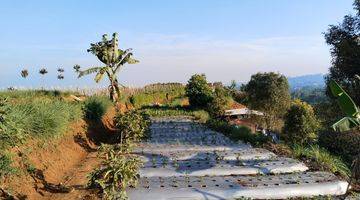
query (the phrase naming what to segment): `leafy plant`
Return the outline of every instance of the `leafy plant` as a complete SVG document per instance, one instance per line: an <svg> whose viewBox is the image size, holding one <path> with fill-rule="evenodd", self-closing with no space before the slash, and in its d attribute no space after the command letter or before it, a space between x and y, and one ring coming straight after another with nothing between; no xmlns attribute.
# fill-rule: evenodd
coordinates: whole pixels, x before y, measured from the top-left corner
<svg viewBox="0 0 360 200"><path fill-rule="evenodd" d="M123 114L119 112L115 117L114 120L115 127L116 127L119 133L117 137L117 140L121 143L137 142L146 137L146 133L148 132L148 128L150 124L150 121L148 115L143 112L136 110L130 110Z"/></svg>
<svg viewBox="0 0 360 200"><path fill-rule="evenodd" d="M109 99L104 96L97 96L95 95L90 97L85 100L84 105L85 116L86 118L91 120L95 120L99 121L107 111L108 109L111 105L111 101L109 101Z"/></svg>
<svg viewBox="0 0 360 200"><path fill-rule="evenodd" d="M109 200L118 199L128 199L126 192L126 187L135 187L137 184L139 176L138 175L139 169L142 164L141 159L133 155L127 153L127 150L121 149L122 147L117 145L113 146L102 145L100 152L105 158L100 167L92 172L89 177L88 187L93 188L100 188L102 193L104 194L104 198Z"/></svg>
<svg viewBox="0 0 360 200"><path fill-rule="evenodd" d="M187 84L185 89L186 91L186 95L189 99L189 101L190 105L194 107L205 108L212 99L212 90L208 84L206 78L205 74L194 74L190 79Z"/></svg>
<svg viewBox="0 0 360 200"><path fill-rule="evenodd" d="M113 33L113 38L109 41L107 34L103 35L102 41L96 43L92 43L90 48L87 51L95 55L105 66L97 67L93 67L79 72L79 78L85 75L96 73L95 79L94 79L97 84L103 77L106 74L110 82L108 89L110 94L110 99L115 102L120 96L120 90L117 75L121 68L125 64L134 64L140 62L132 58L132 54L131 49L122 50L118 48L118 42L117 33ZM75 70L79 70L78 66Z"/></svg>

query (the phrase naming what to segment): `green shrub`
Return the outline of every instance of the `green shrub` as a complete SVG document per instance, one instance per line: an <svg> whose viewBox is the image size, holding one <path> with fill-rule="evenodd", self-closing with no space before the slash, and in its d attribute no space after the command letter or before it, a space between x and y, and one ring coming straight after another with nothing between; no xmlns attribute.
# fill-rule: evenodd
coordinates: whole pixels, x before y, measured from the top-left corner
<svg viewBox="0 0 360 200"><path fill-rule="evenodd" d="M212 90L208 84L206 78L207 77L203 74L199 75L200 74L194 74L190 79L187 84L185 89L186 91L186 95L189 99L189 104L193 107L205 108L212 99Z"/></svg>
<svg viewBox="0 0 360 200"><path fill-rule="evenodd" d="M336 132L332 130L326 131L321 132L319 136L319 144L324 147L328 149L330 151L342 157L347 161L348 161L350 164L355 157L356 156L360 154L360 130L358 129L348 131L344 132Z"/></svg>
<svg viewBox="0 0 360 200"><path fill-rule="evenodd" d="M114 123L116 128L117 128L119 133L117 137L117 141L122 143L137 142L146 137L150 123L150 121L148 115L143 112L136 110L130 110L123 114L122 113L118 113L114 118Z"/></svg>
<svg viewBox="0 0 360 200"><path fill-rule="evenodd" d="M294 145L293 148L293 155L297 158L304 159L304 158L311 162L312 166L319 170L329 171L333 173L336 173L344 177L348 177L350 173L350 170L346 164L339 158L331 154L325 149L315 145L312 145L308 147L306 147L299 145Z"/></svg>
<svg viewBox="0 0 360 200"><path fill-rule="evenodd" d="M297 143L298 144L312 143L317 137L317 132L320 126L320 124L315 115L312 107L308 104L299 100L295 100L288 111L285 116L285 124L283 130L285 140L293 144Z"/></svg>
<svg viewBox="0 0 360 200"><path fill-rule="evenodd" d="M244 126L231 125L227 122L222 120L211 119L206 123L208 127L214 130L222 133L226 136L235 141L242 141L250 143L253 145L258 146L265 143L269 141L269 138L264 135L261 133L251 133L251 131L248 127Z"/></svg>
<svg viewBox="0 0 360 200"><path fill-rule="evenodd" d="M91 96L85 100L84 105L85 116L86 118L91 120L95 120L99 121L107 111L107 110L111 105L112 104L108 97L102 96Z"/></svg>

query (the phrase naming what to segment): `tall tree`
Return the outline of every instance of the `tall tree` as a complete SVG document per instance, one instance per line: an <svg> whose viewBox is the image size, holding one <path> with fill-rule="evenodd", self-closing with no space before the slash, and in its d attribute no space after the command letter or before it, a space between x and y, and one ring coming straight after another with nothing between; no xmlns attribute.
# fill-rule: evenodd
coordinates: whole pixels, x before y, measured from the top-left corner
<svg viewBox="0 0 360 200"><path fill-rule="evenodd" d="M92 43L90 48L87 51L95 55L105 66L96 67L92 67L88 69L81 71L79 66L74 67L74 69L79 71L79 78L85 75L96 73L94 80L97 84L105 75L108 77L110 84L108 88L111 100L115 102L119 98L120 94L120 90L118 81L117 74L120 70L124 64L134 64L140 62L132 57L132 49L122 50L118 48L118 42L117 33L114 33L112 39L109 40L107 34L103 35L102 41L96 43Z"/></svg>
<svg viewBox="0 0 360 200"><path fill-rule="evenodd" d="M251 76L251 80L244 87L244 89L247 94L247 98L250 108L264 112L265 116L264 119L265 121L264 125L269 129L276 130L280 130L282 125L282 119L284 115L290 106L291 100L289 89L289 85L286 77L280 74L272 72L267 73L258 73Z"/></svg>
<svg viewBox="0 0 360 200"><path fill-rule="evenodd" d="M356 11L356 15L346 15L343 20L343 22L336 25L331 25L325 34L326 43L331 46L332 65L329 70L329 73L326 78L328 84L331 79L337 81L349 94L354 100L358 104L360 104L360 83L355 79L355 75L360 75L360 0L355 0L353 5ZM331 96L331 95L328 91L328 95Z"/></svg>

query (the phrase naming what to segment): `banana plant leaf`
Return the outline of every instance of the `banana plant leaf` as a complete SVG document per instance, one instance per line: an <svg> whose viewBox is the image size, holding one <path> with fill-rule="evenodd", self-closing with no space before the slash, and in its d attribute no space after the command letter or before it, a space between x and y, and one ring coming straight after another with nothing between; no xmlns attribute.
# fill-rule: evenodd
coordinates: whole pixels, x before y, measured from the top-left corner
<svg viewBox="0 0 360 200"><path fill-rule="evenodd" d="M336 97L338 101L339 105L344 112L345 112L348 117L357 117L358 113L359 115L359 110L355 103L347 93L340 87L336 81L332 80L330 82L330 89L334 97Z"/></svg>

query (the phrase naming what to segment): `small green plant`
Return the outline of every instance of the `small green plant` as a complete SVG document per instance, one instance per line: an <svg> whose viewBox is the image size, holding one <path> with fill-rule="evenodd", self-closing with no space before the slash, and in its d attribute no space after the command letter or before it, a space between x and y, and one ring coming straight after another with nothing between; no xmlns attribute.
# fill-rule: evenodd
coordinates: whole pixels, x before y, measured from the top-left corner
<svg viewBox="0 0 360 200"><path fill-rule="evenodd" d="M109 99L104 96L91 96L85 100L84 105L85 116L86 118L91 120L95 120L99 121L107 111L110 106L111 106L111 102Z"/></svg>
<svg viewBox="0 0 360 200"><path fill-rule="evenodd" d="M105 158L100 168L94 170L89 176L88 188L99 188L103 194L104 199L110 199L108 200L118 199L122 200L128 199L126 192L126 187L135 187L137 184L139 176L138 175L139 169L142 164L141 159L133 155L129 154L127 149L122 146L116 145L112 146L106 145L101 147L100 155L104 156Z"/></svg>

